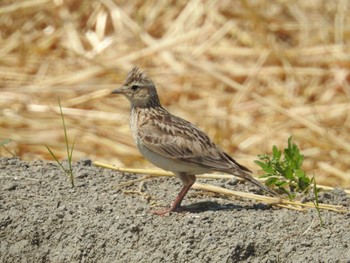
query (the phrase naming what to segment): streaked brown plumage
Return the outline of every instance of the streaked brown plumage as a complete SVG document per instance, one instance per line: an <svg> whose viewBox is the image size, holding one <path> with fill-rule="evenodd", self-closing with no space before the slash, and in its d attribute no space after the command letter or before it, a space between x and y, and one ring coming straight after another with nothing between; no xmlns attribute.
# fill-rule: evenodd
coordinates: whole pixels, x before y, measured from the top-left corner
<svg viewBox="0 0 350 263"><path fill-rule="evenodd" d="M122 87L113 91L112 94L122 94L131 102L131 112L130 125L133 136L138 148L145 158L155 165L165 170L175 173L181 180L184 186L176 198L170 209L163 211L161 214L174 211L179 208L184 197L196 180L195 175L205 173L217 171L231 174L249 181L272 195L277 195L273 191L260 183L251 176L251 171L238 163L218 146L201 130L189 122L171 114L161 106L155 86L152 80L143 72L139 68L133 67Z"/></svg>

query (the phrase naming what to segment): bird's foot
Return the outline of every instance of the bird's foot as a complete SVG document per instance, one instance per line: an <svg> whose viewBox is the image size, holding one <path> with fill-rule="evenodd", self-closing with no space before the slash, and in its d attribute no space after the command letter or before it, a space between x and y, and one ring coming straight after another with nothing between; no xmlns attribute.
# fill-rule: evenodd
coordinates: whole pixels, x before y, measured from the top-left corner
<svg viewBox="0 0 350 263"><path fill-rule="evenodd" d="M170 215L171 212L170 209L163 209L159 210L155 210L151 211L152 214L162 216Z"/></svg>
<svg viewBox="0 0 350 263"><path fill-rule="evenodd" d="M173 208L172 207L167 209L155 210L151 211L152 214L163 216L167 216L171 214L173 212L185 212L185 209L180 206L179 207Z"/></svg>

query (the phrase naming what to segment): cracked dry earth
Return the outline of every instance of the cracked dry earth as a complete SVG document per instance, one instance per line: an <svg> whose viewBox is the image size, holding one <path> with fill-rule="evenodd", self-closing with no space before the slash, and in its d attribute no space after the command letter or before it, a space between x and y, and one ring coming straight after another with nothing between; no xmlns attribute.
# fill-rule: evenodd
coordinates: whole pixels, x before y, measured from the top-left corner
<svg viewBox="0 0 350 263"><path fill-rule="evenodd" d="M0 262L7 262L249 262L350 262L350 198L341 189L320 194L320 202L342 205L349 211L343 214L327 211L321 212L325 227L320 227L318 217L314 208L304 212L276 208L247 200L235 200L197 190L190 190L184 201L185 205L194 205L201 208L182 213L174 213L166 217L157 216L150 213L154 204L161 205L170 204L181 187L180 182L173 178L161 178L146 180L141 185L137 184L118 191L116 185L138 177L92 166L91 160L82 160L74 164L76 179L76 188L71 188L66 178L55 164L43 161L26 162L15 158L0 158ZM216 184L230 189L254 192L259 192L256 188L248 184L230 180L212 180L208 183ZM142 195L137 194L138 189L142 191Z"/></svg>

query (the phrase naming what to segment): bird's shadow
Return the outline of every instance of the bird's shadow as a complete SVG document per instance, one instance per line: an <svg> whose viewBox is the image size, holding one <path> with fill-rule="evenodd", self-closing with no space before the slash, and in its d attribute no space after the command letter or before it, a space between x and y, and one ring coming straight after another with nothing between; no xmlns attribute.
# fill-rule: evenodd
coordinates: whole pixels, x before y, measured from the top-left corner
<svg viewBox="0 0 350 263"><path fill-rule="evenodd" d="M251 205L247 205L227 204L220 204L216 202L212 201L205 201L201 202L193 203L189 205L181 206L181 212L200 213L208 211L213 211L234 210L238 210L236 211L245 210L267 210L271 208L271 206L266 204L259 203Z"/></svg>

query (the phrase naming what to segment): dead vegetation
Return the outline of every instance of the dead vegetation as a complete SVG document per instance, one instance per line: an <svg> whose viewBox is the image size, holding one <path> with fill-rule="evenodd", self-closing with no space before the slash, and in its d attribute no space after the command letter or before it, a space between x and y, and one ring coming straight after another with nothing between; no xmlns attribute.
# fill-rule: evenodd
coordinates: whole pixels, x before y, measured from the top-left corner
<svg viewBox="0 0 350 263"><path fill-rule="evenodd" d="M317 176L317 183L333 186L350 187L350 134L349 105L350 89L349 83L350 55L350 6L346 0L330 1L323 0L303 1L172 1L120 1L104 0L98 1L46 0L4 1L0 5L0 139L9 138L13 141L5 146L23 159L51 159L44 144L48 144L59 157L65 158L64 136L56 97L61 99L66 120L68 135L72 140L77 136L74 158L89 157L93 159L128 166L143 167L148 165L140 156L132 141L128 126L129 103L124 99L110 95L111 90L119 86L133 65L138 65L147 71L157 84L162 103L173 113L196 123L243 164L254 170L259 168L253 164L257 154L270 152L272 145L284 147L290 134L305 156L305 170ZM3 157L10 154L2 147L0 153Z"/></svg>

